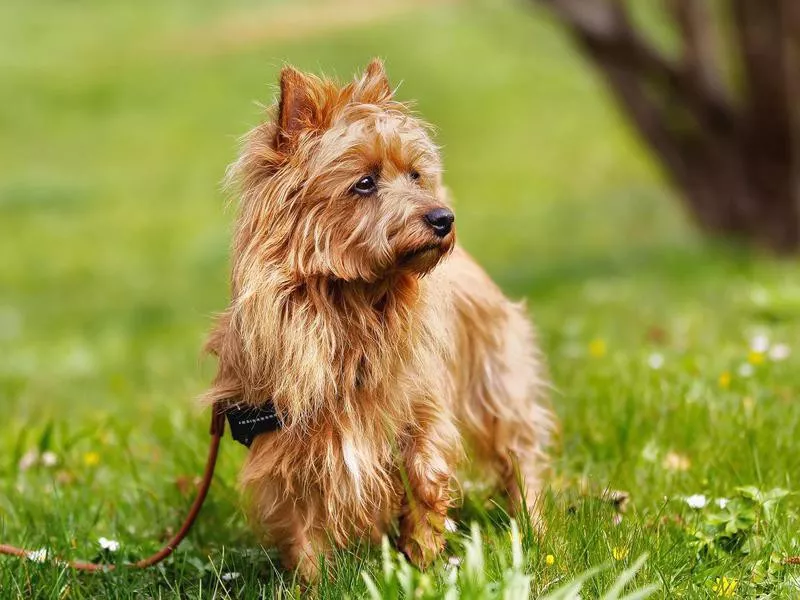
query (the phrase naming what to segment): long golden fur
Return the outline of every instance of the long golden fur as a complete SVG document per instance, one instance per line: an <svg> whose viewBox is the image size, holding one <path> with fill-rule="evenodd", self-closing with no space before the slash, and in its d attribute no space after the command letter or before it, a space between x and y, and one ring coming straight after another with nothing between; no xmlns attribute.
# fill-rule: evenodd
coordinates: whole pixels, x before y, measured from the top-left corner
<svg viewBox="0 0 800 600"><path fill-rule="evenodd" d="M234 398L255 405L271 399L283 419L283 429L256 437L241 475L254 524L280 549L286 568L298 568L305 579L317 577L320 555L360 537L378 538L399 522L398 547L420 567L430 562L442 548L445 517L455 498L454 483L467 454L511 497L513 506L535 509L547 463L546 450L554 423L545 403L545 377L530 323L520 305L509 302L476 263L455 244L455 233L447 224L449 202L442 184L439 154L426 126L394 99L381 62L375 59L360 78L344 87L288 67L282 70L280 101L271 119L248 133L242 154L229 173L241 196L232 254L232 303L218 319L207 346L219 359L219 371L206 397L210 402ZM513 461L517 460L525 486L524 496L518 486ZM430 215L446 215L438 230Z"/></svg>

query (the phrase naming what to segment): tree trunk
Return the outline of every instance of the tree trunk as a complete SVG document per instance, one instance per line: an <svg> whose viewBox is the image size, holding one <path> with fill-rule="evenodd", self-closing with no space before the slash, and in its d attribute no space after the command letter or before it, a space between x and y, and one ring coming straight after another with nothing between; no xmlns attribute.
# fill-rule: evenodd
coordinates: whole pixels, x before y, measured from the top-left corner
<svg viewBox="0 0 800 600"><path fill-rule="evenodd" d="M786 185L787 178L778 177L765 183L757 174L752 173L753 159L741 148L726 146L707 151L695 157L688 156L685 171L674 178L687 206L702 229L711 234L745 240L778 253L787 253L797 250L800 243L799 215L795 195L790 187Z"/></svg>
<svg viewBox="0 0 800 600"><path fill-rule="evenodd" d="M710 0L663 0L683 41L683 56L676 62L660 54L634 26L624 0L535 0L551 8L568 27L581 50L604 77L613 96L657 157L700 227L709 233L738 238L779 253L800 251L800 0L727 0L736 55L722 58L721 26L715 22ZM739 66L741 86L725 85L725 65Z"/></svg>

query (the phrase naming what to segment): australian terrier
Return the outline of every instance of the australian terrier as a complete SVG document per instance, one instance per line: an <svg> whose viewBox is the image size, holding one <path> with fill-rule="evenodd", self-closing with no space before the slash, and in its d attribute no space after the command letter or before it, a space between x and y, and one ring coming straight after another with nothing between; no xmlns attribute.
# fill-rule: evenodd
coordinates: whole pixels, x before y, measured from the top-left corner
<svg viewBox="0 0 800 600"><path fill-rule="evenodd" d="M280 551L284 565L311 581L319 576L320 558L352 541L395 533L398 548L422 568L442 551L447 513L458 497L457 484L468 456L476 471L508 495L512 510L528 510L538 523L537 502L548 466L547 448L555 423L546 401L547 379L531 325L522 305L510 302L455 240L454 216L443 184L440 157L427 126L395 99L381 61L373 60L363 75L344 87L286 66L280 75L280 98L268 121L251 130L229 175L240 199L232 253L232 299L210 336L207 348L219 358L219 371L206 398L212 402L234 399L241 405L273 404L283 427L254 438L241 476L254 524Z"/></svg>

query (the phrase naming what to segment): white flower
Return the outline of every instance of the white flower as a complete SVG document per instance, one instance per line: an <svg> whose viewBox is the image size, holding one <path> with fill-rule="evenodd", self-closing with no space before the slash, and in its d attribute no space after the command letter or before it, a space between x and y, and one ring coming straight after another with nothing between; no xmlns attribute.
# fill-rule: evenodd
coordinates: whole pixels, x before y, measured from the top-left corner
<svg viewBox="0 0 800 600"><path fill-rule="evenodd" d="M33 562L39 563L43 563L47 560L48 552L46 548L43 548L38 550L29 552L26 555L28 559Z"/></svg>
<svg viewBox="0 0 800 600"><path fill-rule="evenodd" d="M659 448L655 440L651 439L645 446L642 450L641 455L643 459L648 462L654 463L658 460L659 456Z"/></svg>
<svg viewBox="0 0 800 600"><path fill-rule="evenodd" d="M18 467L20 471L25 471L31 468L37 464L39 460L39 456L37 451L31 450L24 454L21 458L19 462Z"/></svg>
<svg viewBox="0 0 800 600"><path fill-rule="evenodd" d="M51 451L47 451L42 454L41 459L41 463L46 467L55 467L58 463L58 457L55 453Z"/></svg>
<svg viewBox="0 0 800 600"><path fill-rule="evenodd" d="M229 582L239 578L240 577L240 573L236 572L225 572L227 573L223 573L221 577L223 581Z"/></svg>
<svg viewBox="0 0 800 600"><path fill-rule="evenodd" d="M444 524L445 528L448 532L455 533L458 529L457 525L452 519L448 518L446 518Z"/></svg>
<svg viewBox="0 0 800 600"><path fill-rule="evenodd" d="M781 343L775 345L770 349L769 354L770 359L776 362L782 361L788 358L791 353L791 349L788 345Z"/></svg>
<svg viewBox="0 0 800 600"><path fill-rule="evenodd" d="M652 369L657 370L663 366L664 362L664 358L662 354L658 353L652 353L648 358L648 364Z"/></svg>
<svg viewBox="0 0 800 600"><path fill-rule="evenodd" d="M754 352L760 353L761 354L766 353L770 346L769 340L767 336L763 334L759 334L750 339L750 349Z"/></svg>
<svg viewBox="0 0 800 600"><path fill-rule="evenodd" d="M743 378L748 378L752 376L754 372L753 364L748 363L744 363L740 365L737 371L738 375Z"/></svg>
<svg viewBox="0 0 800 600"><path fill-rule="evenodd" d="M686 503L690 508L697 509L701 509L706 506L708 501L705 495L699 494L695 494L684 498Z"/></svg>
<svg viewBox="0 0 800 600"><path fill-rule="evenodd" d="M98 541L99 544L102 549L113 553L118 551L120 547L120 543L115 540L111 540L104 537L100 537Z"/></svg>
<svg viewBox="0 0 800 600"><path fill-rule="evenodd" d="M718 498L715 500L715 504L721 509L725 509L729 502L729 498Z"/></svg>
<svg viewBox="0 0 800 600"><path fill-rule="evenodd" d="M760 287L756 287L751 290L750 295L751 300L755 305L763 306L767 304L769 300L769 295L765 289Z"/></svg>
<svg viewBox="0 0 800 600"><path fill-rule="evenodd" d="M460 557L452 556L448 558L448 566L451 568L458 568L460 565L462 561Z"/></svg>

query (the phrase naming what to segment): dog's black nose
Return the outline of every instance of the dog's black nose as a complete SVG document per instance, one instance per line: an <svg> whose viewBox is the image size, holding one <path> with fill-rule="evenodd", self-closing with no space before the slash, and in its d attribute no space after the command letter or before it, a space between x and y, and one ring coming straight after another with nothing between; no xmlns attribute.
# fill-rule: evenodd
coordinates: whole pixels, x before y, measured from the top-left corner
<svg viewBox="0 0 800 600"><path fill-rule="evenodd" d="M452 211L446 208L437 208L425 214L425 219L431 227L436 235L440 237L444 237L450 233L455 217Z"/></svg>

